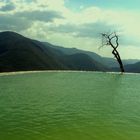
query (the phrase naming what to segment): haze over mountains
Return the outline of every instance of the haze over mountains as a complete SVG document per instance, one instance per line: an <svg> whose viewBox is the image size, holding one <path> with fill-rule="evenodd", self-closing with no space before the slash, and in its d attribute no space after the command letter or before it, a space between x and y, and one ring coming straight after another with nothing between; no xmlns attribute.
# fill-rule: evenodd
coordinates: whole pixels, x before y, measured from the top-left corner
<svg viewBox="0 0 140 140"><path fill-rule="evenodd" d="M37 70L78 70L99 71L118 71L118 65L115 59L102 57L95 53L87 51L85 51L73 48L65 48L58 46L56 46L46 42L42 42L35 40L30 39L23 36L14 32L7 31L5 32L1 32L0 35L0 72L18 71ZM139 60L124 60L123 63L127 65L125 66L125 70L129 72L140 72L140 64Z"/></svg>

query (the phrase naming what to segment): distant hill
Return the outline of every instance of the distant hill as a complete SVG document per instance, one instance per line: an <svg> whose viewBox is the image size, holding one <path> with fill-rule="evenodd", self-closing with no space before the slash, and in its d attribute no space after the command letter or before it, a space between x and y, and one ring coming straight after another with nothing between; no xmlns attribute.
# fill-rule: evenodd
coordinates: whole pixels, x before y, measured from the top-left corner
<svg viewBox="0 0 140 140"><path fill-rule="evenodd" d="M140 73L140 60L139 62L132 64L124 65L125 72L138 73ZM113 67L111 71L115 71L116 72L120 71L120 68L118 67L114 67L114 69Z"/></svg>
<svg viewBox="0 0 140 140"><path fill-rule="evenodd" d="M65 68L55 57L55 56L51 50L45 47L44 46L45 50L44 52L43 46L41 46L36 42L30 39L24 37L16 33L12 32L4 32L0 33L0 71L9 71L34 70L53 69L61 69Z"/></svg>
<svg viewBox="0 0 140 140"><path fill-rule="evenodd" d="M5 32L0 32L0 72L15 71L39 70L79 70L100 71L119 71L119 66L116 60L112 58L101 57L101 56L93 52L92 52L81 50L74 48L65 48L60 46L56 46L51 44L47 42L42 42L35 40L30 39L23 36L19 34L14 32L7 31ZM123 60L124 65L127 72L140 72L140 64L139 60L134 59L130 60Z"/></svg>
<svg viewBox="0 0 140 140"><path fill-rule="evenodd" d="M71 55L79 53L87 54L89 56L93 59L106 67L110 68L110 69L115 67L119 67L118 62L117 63L116 59L113 58L103 57L93 52L81 50L76 48L67 48L59 46L56 46L51 44L47 42L43 42L44 45L48 46L61 51L62 52L67 55ZM124 65L131 64L133 64L139 61L140 61L140 60L136 59L125 59L127 60L122 60Z"/></svg>
<svg viewBox="0 0 140 140"><path fill-rule="evenodd" d="M125 65L125 71L127 72L131 72L140 73L140 61L134 64Z"/></svg>
<svg viewBox="0 0 140 140"><path fill-rule="evenodd" d="M46 42L43 42L43 44L51 47L55 49L61 50L64 54L69 55L71 55L79 53L87 54L89 56L99 62L102 62L103 60L101 56L93 52L81 50L76 48L65 48L60 46L56 46Z"/></svg>
<svg viewBox="0 0 140 140"><path fill-rule="evenodd" d="M44 45L49 46L55 49L62 51L64 54L69 55L73 55L78 53L82 53L87 55L91 57L93 59L106 67L112 67L117 66L117 63L115 59L110 58L106 58L102 57L99 55L93 52L81 50L76 48L67 48L59 46L56 46L51 44L47 42L43 42ZM112 66L109 65L108 60L108 59L112 59L109 61L114 61L110 64L112 64Z"/></svg>
<svg viewBox="0 0 140 140"><path fill-rule="evenodd" d="M52 47L48 42L48 45L38 41L27 38L21 35L14 32L6 31L8 32L1 32L0 35L0 72L9 71L16 71L37 70L90 70L107 71L108 69L107 67L100 63L95 60L88 55L83 53L67 54L60 50Z"/></svg>
<svg viewBox="0 0 140 140"><path fill-rule="evenodd" d="M68 65L66 66L73 69L71 70L84 70L93 71L91 70L98 71L107 71L108 69L108 68L101 64L96 61L86 54L82 53L75 53L77 54L68 55L67 54L63 60L63 57L61 61L65 64Z"/></svg>
<svg viewBox="0 0 140 140"><path fill-rule="evenodd" d="M51 44L47 42L43 42L43 46L44 45L48 48L49 48L59 57L59 61L60 61L66 66L67 66L68 69L75 70L87 70L104 71L108 71L109 69L108 67L94 59L84 51L73 48L74 49L59 47L61 46L56 46ZM94 53L93 54L100 59L100 56ZM60 49L61 48L63 49Z"/></svg>

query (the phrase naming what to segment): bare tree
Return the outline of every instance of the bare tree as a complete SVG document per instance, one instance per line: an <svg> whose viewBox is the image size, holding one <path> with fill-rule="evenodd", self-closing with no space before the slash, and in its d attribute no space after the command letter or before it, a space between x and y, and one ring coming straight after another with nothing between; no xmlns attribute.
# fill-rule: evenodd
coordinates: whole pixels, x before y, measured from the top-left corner
<svg viewBox="0 0 140 140"><path fill-rule="evenodd" d="M124 72L124 68L119 52L118 53L117 49L119 45L119 38L117 34L115 33L117 32L112 32L114 33L106 34L108 33L104 33L100 34L102 35L102 46L100 47L107 46L111 46L113 49L112 53L116 59L119 64L121 72Z"/></svg>

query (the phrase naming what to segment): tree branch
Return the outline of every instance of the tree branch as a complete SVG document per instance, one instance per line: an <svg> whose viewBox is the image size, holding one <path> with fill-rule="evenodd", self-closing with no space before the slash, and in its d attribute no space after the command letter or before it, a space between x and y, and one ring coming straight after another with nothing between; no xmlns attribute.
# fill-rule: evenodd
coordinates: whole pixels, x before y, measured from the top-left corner
<svg viewBox="0 0 140 140"><path fill-rule="evenodd" d="M116 32L112 33L108 34L104 33L100 34L102 35L102 46L100 48L104 46L111 46L113 49L112 54L114 55L120 66L121 71L124 72L124 69L122 61L118 51L117 50L117 49L119 45L119 39L117 34L116 33ZM115 40L115 41L112 40L116 39ZM104 43L103 41L104 38Z"/></svg>

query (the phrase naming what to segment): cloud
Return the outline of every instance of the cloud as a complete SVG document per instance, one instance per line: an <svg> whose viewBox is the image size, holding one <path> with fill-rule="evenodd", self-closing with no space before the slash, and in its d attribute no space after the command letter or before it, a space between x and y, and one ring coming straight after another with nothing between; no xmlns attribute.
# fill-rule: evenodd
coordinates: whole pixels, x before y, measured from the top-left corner
<svg viewBox="0 0 140 140"><path fill-rule="evenodd" d="M58 13L54 11L25 11L23 12L14 13L16 14L13 16L19 17L23 17L29 20L36 21L36 20L41 21L48 22L52 22L53 20L58 18L59 19L63 18L60 13Z"/></svg>
<svg viewBox="0 0 140 140"><path fill-rule="evenodd" d="M25 0L13 0L11 4L11 1L9 0L0 0L0 29L1 31L10 30L15 31L20 33L24 32L26 37L26 32L27 34L30 28L30 31L34 32L35 29L37 33L38 32L38 28L42 31L41 32L40 34L43 33L44 27L44 26L41 22L45 24L48 23L52 23L57 19L63 19L61 12L53 10L48 10L48 8L46 4L44 6L42 2L44 1L38 1L36 4L36 0L31 0L30 2ZM32 25L36 25L38 27L37 29ZM34 36L30 36L31 39Z"/></svg>
<svg viewBox="0 0 140 140"><path fill-rule="evenodd" d="M139 47L140 46L140 42L139 37L134 37L130 35L121 35L120 37L119 35L119 40L121 45L128 46L132 46Z"/></svg>
<svg viewBox="0 0 140 140"><path fill-rule="evenodd" d="M94 5L91 5L88 7L83 4L78 6L81 6L81 10L77 11L72 11L70 7L65 5L66 0L50 0L11 0L0 0L0 30L11 30L16 31L20 33L31 38L40 39L44 41L51 41L51 43L62 45L70 47L78 47L83 49L92 51L97 52L97 49L100 45L100 33L104 32L115 31L121 31L121 34L119 38L120 44L125 51L130 44L132 48L140 45L139 37L140 35L140 31L139 27L140 23L140 10L135 11L134 9L117 9L117 7L113 9L109 8L98 7ZM106 53L102 51L104 54Z"/></svg>
<svg viewBox="0 0 140 140"><path fill-rule="evenodd" d="M94 23L89 23L83 24L79 26L79 25L70 24L66 24L57 26L53 26L49 28L49 30L58 32L63 33L67 33L77 37L85 37L94 38L98 38L100 37L100 33L109 32L107 31L112 31L112 30L114 31L116 27L114 25L110 25L104 22L105 23L101 22L96 22Z"/></svg>
<svg viewBox="0 0 140 140"><path fill-rule="evenodd" d="M7 11L11 11L15 9L16 8L14 4L10 3L9 3L5 5L0 8L0 11L6 12Z"/></svg>
<svg viewBox="0 0 140 140"><path fill-rule="evenodd" d="M4 15L0 14L0 30L11 30L19 32L20 31L28 29L31 25L31 24L32 23L27 20L23 18L16 17L12 15Z"/></svg>

